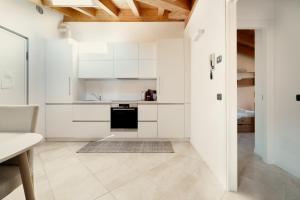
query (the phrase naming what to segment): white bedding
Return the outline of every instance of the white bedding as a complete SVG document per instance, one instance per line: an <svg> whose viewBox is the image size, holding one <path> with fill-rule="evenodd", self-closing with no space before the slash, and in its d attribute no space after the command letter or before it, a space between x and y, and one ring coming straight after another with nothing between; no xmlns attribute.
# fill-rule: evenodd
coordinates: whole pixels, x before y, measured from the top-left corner
<svg viewBox="0 0 300 200"><path fill-rule="evenodd" d="M255 116L255 112L251 110L242 109L238 109L237 118L239 119L249 117L254 117Z"/></svg>

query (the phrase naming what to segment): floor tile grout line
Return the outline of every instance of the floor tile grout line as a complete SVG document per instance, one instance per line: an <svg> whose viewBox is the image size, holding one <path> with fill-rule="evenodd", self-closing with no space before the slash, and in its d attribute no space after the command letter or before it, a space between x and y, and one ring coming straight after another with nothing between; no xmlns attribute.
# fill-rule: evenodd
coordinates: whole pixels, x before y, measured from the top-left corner
<svg viewBox="0 0 300 200"><path fill-rule="evenodd" d="M39 154L36 155L39 157L39 158L42 165L43 170L45 174L46 178L50 188L53 199L56 200L56 199L53 187L49 179L48 174L46 171L44 161L41 159Z"/></svg>

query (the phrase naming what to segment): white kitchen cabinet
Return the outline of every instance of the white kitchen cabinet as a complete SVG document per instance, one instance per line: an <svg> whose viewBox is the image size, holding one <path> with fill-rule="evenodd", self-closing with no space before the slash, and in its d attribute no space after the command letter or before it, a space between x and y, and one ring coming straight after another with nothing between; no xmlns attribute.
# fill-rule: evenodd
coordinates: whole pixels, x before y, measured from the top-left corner
<svg viewBox="0 0 300 200"><path fill-rule="evenodd" d="M157 138L157 122L139 122L138 125L138 137L141 138Z"/></svg>
<svg viewBox="0 0 300 200"><path fill-rule="evenodd" d="M103 138L110 134L110 111L109 113L110 105L73 105L46 105L46 138L53 139L86 139ZM99 115L97 117L96 111Z"/></svg>
<svg viewBox="0 0 300 200"><path fill-rule="evenodd" d="M115 59L118 60L130 60L139 59L139 48L137 43L115 43L114 46Z"/></svg>
<svg viewBox="0 0 300 200"><path fill-rule="evenodd" d="M111 106L109 105L73 105L72 108L72 120L75 121L110 121L110 110Z"/></svg>
<svg viewBox="0 0 300 200"><path fill-rule="evenodd" d="M184 44L182 39L166 39L164 40L160 40L157 45L157 75L158 79L157 81L158 101L162 103L184 103Z"/></svg>
<svg viewBox="0 0 300 200"><path fill-rule="evenodd" d="M111 60L81 60L79 61L78 78L100 78L98 79L105 78L113 78L114 76L114 62Z"/></svg>
<svg viewBox="0 0 300 200"><path fill-rule="evenodd" d="M46 43L46 103L69 103L73 101L73 90L72 86L74 81L76 77L73 76L73 69L77 67L77 51L76 44L72 40L64 39L55 39L51 40L47 40Z"/></svg>
<svg viewBox="0 0 300 200"><path fill-rule="evenodd" d="M138 105L138 121L157 121L157 105L140 105L142 104Z"/></svg>
<svg viewBox="0 0 300 200"><path fill-rule="evenodd" d="M99 139L104 138L110 134L110 122L73 122L72 128L72 137L78 139Z"/></svg>
<svg viewBox="0 0 300 200"><path fill-rule="evenodd" d="M139 44L139 59L146 60L144 59L148 59L155 60L156 58L156 44L154 43L143 43Z"/></svg>
<svg viewBox="0 0 300 200"><path fill-rule="evenodd" d="M115 68L114 70L115 74L115 78L138 78L139 72L139 64L138 60L116 60L115 63Z"/></svg>
<svg viewBox="0 0 300 200"><path fill-rule="evenodd" d="M78 56L80 61L93 61L93 60L97 61L110 60L110 61L114 60L114 49L112 44L103 45L106 47L106 50L103 50L103 49L99 47L98 49L97 44L87 45L86 44L84 45L80 44L78 48L79 53ZM100 49L102 50L99 50Z"/></svg>
<svg viewBox="0 0 300 200"><path fill-rule="evenodd" d="M119 138L120 139L133 138L137 138L138 136L138 132L136 131L114 131L110 132L111 137L109 138L115 139Z"/></svg>
<svg viewBox="0 0 300 200"><path fill-rule="evenodd" d="M166 104L164 105L158 105L158 137L161 138L184 138L184 105L182 104Z"/></svg>
<svg viewBox="0 0 300 200"><path fill-rule="evenodd" d="M46 108L46 138L71 138L74 136L72 132L73 131L72 122L72 105L47 105Z"/></svg>
<svg viewBox="0 0 300 200"><path fill-rule="evenodd" d="M157 77L156 74L156 60L140 60L139 63L139 78L144 79L155 79Z"/></svg>

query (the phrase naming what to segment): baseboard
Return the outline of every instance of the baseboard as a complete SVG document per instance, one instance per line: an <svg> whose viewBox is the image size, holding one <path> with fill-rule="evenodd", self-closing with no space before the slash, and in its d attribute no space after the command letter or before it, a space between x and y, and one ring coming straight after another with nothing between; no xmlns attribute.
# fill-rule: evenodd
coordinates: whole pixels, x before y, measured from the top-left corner
<svg viewBox="0 0 300 200"><path fill-rule="evenodd" d="M165 141L182 142L189 142L190 140L190 138L109 138L104 140L109 141ZM101 140L104 138L46 138L44 139L48 142L89 142Z"/></svg>

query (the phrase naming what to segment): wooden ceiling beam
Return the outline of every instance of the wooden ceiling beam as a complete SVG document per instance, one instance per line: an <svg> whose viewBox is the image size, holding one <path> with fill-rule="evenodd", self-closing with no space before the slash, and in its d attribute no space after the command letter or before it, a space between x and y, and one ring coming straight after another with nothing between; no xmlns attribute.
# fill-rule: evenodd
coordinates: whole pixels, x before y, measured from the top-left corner
<svg viewBox="0 0 300 200"><path fill-rule="evenodd" d="M246 55L246 56L254 58L255 56L255 49L246 45L245 45L238 43L237 46L237 52L240 54Z"/></svg>
<svg viewBox="0 0 300 200"><path fill-rule="evenodd" d="M137 0L137 1L153 6L161 9L168 10L174 12L182 12L189 13L190 9L190 5L188 0Z"/></svg>
<svg viewBox="0 0 300 200"><path fill-rule="evenodd" d="M71 8L89 17L94 18L96 17L96 10L93 8L87 8L77 7L73 7Z"/></svg>
<svg viewBox="0 0 300 200"><path fill-rule="evenodd" d="M163 8L158 8L158 16L163 16L165 11Z"/></svg>
<svg viewBox="0 0 300 200"><path fill-rule="evenodd" d="M79 13L71 8L61 7L51 7L52 10L59 12L59 13L65 15L63 16L72 17L76 17L78 14Z"/></svg>
<svg viewBox="0 0 300 200"><path fill-rule="evenodd" d="M127 0L127 3L135 16L138 17L140 17L141 13L140 15L140 9L136 1L137 0Z"/></svg>
<svg viewBox="0 0 300 200"><path fill-rule="evenodd" d="M241 44L254 48L255 46L255 34L254 30L238 30L237 33L237 41Z"/></svg>
<svg viewBox="0 0 300 200"><path fill-rule="evenodd" d="M168 16L168 12L165 12L163 16L158 16L157 13L157 9L140 9L141 16L140 17L136 17L132 12L130 9L124 9L120 11L118 19L109 15L105 12L101 10L97 10L96 18L90 18L84 15L80 16L71 17L65 16L64 21L65 22L141 22L145 21L143 22L168 21L184 21L182 20L169 19Z"/></svg>
<svg viewBox="0 0 300 200"><path fill-rule="evenodd" d="M100 8L102 9L111 16L112 16L116 18L118 17L120 10L111 0L95 0L93 1L96 8Z"/></svg>
<svg viewBox="0 0 300 200"><path fill-rule="evenodd" d="M65 22L69 21L98 22L131 22L140 22L145 21L149 22L160 21L182 21L188 17L189 11L190 0L123 0L125 4L129 5L129 8L122 7L122 9L118 8L119 4L115 4L113 0L92 0L93 5L53 5L52 0L27 0L38 5L42 5L48 7L53 10L64 15Z"/></svg>

